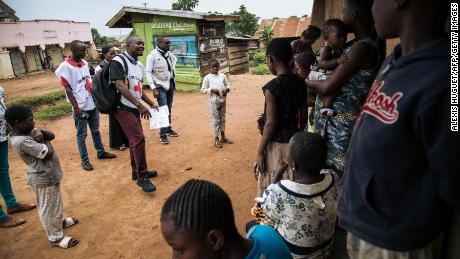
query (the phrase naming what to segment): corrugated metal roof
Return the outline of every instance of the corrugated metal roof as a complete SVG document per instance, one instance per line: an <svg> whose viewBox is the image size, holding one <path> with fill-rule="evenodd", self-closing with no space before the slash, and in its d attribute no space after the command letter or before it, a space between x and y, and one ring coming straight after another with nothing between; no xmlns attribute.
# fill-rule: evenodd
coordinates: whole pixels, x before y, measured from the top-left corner
<svg viewBox="0 0 460 259"><path fill-rule="evenodd" d="M310 17L300 18L292 18L270 19L263 19L259 27L254 36L254 38L259 39L260 37L259 33L267 26L273 29L273 38L285 38L300 37L301 33L306 29L307 29L310 24Z"/></svg>

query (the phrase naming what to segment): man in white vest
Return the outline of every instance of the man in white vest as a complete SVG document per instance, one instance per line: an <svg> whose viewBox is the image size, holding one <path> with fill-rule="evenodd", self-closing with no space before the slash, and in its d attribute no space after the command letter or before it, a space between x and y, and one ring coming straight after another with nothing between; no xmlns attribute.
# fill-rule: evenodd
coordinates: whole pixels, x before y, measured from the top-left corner
<svg viewBox="0 0 460 259"><path fill-rule="evenodd" d="M89 161L88 154L85 142L87 135L87 127L89 126L92 135L93 143L98 159L112 159L117 156L106 152L102 143L99 128L99 113L94 104L91 94L91 78L88 63L83 59L86 54L86 46L82 41L73 40L70 45L72 56L64 60L55 71L56 76L61 80L61 84L64 86L68 100L71 104L73 109L73 116L77 133L77 142L83 169L91 172L93 168Z"/></svg>
<svg viewBox="0 0 460 259"><path fill-rule="evenodd" d="M141 118L150 119L150 114L146 104L152 109L158 109L158 105L145 94L142 88L142 81L145 74L145 68L137 58L143 55L144 49L144 43L142 39L137 36L130 36L126 41L126 51L120 55L113 58L109 68L110 75L110 79L115 82L116 87L121 96L120 101L114 115L118 121L129 141L129 145L132 171L132 180L136 180L139 187L146 192L152 192L156 190L156 186L148 179L157 176L157 171L153 170L149 171L147 166L145 144L145 138L143 132ZM127 66L125 67L125 61Z"/></svg>
<svg viewBox="0 0 460 259"><path fill-rule="evenodd" d="M148 83L153 92L154 97L158 99L158 105L161 106L167 105L169 109L169 117L170 127L165 127L160 129L160 142L165 145L170 143L169 142L167 137L178 137L178 135L171 127L171 115L174 91L175 89L176 65L177 59L174 54L170 52L171 43L168 37L158 37L156 44L156 48L148 54L146 64L146 75Z"/></svg>

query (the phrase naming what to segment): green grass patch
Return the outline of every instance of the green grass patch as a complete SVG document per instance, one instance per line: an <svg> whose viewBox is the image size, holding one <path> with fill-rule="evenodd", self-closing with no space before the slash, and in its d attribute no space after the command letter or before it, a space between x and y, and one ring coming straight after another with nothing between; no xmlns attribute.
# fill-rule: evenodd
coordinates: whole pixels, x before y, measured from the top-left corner
<svg viewBox="0 0 460 259"><path fill-rule="evenodd" d="M270 74L270 72L267 65L265 64L260 64L257 66L252 68L252 74L259 75L266 75Z"/></svg>
<svg viewBox="0 0 460 259"><path fill-rule="evenodd" d="M67 115L72 112L72 107L70 103L66 102L60 102L50 106L43 107L34 113L34 119L39 120L53 120Z"/></svg>
<svg viewBox="0 0 460 259"><path fill-rule="evenodd" d="M19 104L31 107L33 108L38 106L45 105L53 104L64 99L66 95L65 91L61 90L57 90L41 95L26 97L14 100L14 101L6 103L7 107L14 105L18 105Z"/></svg>

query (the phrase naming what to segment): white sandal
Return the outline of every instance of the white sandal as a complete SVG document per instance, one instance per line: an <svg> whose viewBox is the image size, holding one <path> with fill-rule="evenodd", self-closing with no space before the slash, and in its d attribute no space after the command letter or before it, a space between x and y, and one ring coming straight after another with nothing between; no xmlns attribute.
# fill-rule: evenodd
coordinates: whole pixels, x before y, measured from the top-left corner
<svg viewBox="0 0 460 259"><path fill-rule="evenodd" d="M55 242L50 243L52 244L52 246L63 248L65 249L70 248L76 246L79 242L79 241L71 237L65 236L60 240Z"/></svg>
<svg viewBox="0 0 460 259"><path fill-rule="evenodd" d="M76 218L68 217L63 219L63 227L66 228L70 227L79 223L79 220Z"/></svg>

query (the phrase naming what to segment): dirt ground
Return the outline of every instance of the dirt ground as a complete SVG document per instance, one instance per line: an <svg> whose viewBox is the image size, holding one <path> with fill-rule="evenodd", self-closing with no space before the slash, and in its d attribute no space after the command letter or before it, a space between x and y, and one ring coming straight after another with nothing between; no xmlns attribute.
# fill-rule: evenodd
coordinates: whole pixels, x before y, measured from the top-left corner
<svg viewBox="0 0 460 259"><path fill-rule="evenodd" d="M60 83L57 79L53 72L45 72L41 73L37 73L32 75L26 75L19 78L14 79L10 80L1 80L0 85L4 88L7 101L12 101L20 98L29 96L45 94L54 90L59 89Z"/></svg>
<svg viewBox="0 0 460 259"><path fill-rule="evenodd" d="M231 197L239 230L243 235L245 223L250 220L250 211L256 192L256 183L251 170L259 139L256 120L263 109L263 96L260 89L272 76L239 75L230 77L231 82L237 90L229 95L227 106L227 136L236 143L227 146L220 150L215 148L207 112L207 96L196 93L176 93L173 111L173 127L180 134L180 138L170 138L170 144L166 146L159 144L158 131L149 131L148 121L143 121L149 168L158 170L159 177L152 179L158 190L152 194L144 193L131 179L131 171L128 151L113 151L118 157L113 160L97 160L90 136L87 141L90 158L95 170L89 173L82 170L77 148L74 125L71 116L51 122L37 122L36 126L52 130L57 136L53 144L59 155L64 174L61 184L64 206L64 216L79 217L80 223L64 232L80 240L78 246L67 250L50 247L35 210L15 215L27 218L27 223L19 227L0 230L0 258L170 258L170 250L160 234L159 221L161 208L166 198L177 188L187 180L193 178L207 179L220 185ZM6 91L6 98L40 93L56 89L59 85L53 74L41 74L30 78L1 82ZM35 203L35 196L31 188L25 184L26 180L25 166L15 153L9 149L10 173L14 191L18 200ZM104 145L108 148L108 116L101 115L101 131ZM5 203L0 199L3 209ZM190 166L192 170L184 170Z"/></svg>

